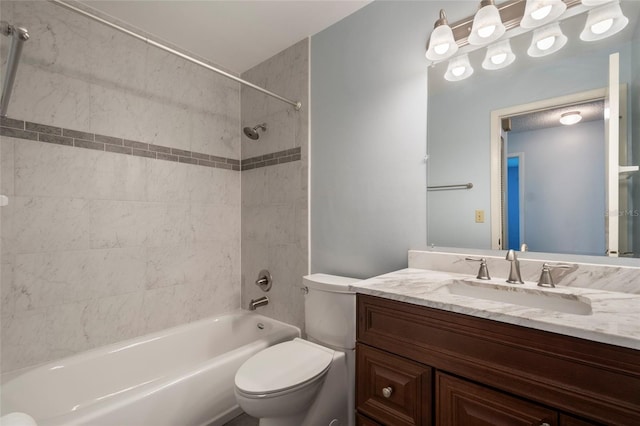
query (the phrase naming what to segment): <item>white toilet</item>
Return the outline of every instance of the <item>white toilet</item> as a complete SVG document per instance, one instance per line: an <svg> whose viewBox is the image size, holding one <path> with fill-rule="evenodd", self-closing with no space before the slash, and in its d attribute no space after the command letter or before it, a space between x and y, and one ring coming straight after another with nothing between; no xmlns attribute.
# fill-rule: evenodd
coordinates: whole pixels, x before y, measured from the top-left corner
<svg viewBox="0 0 640 426"><path fill-rule="evenodd" d="M354 412L355 356L355 293L349 291L347 286L359 280L323 274L313 274L303 277L303 284L308 291L305 295L305 329L308 340L296 339L266 348L249 359L240 367L235 376L235 393L237 402L246 413L261 420L259 426L355 426Z"/></svg>

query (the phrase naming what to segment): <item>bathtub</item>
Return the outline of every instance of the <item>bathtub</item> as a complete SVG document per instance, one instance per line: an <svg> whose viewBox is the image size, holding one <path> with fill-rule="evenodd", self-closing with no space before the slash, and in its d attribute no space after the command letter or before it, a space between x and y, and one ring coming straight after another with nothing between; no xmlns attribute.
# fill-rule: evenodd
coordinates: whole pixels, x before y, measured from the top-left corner
<svg viewBox="0 0 640 426"><path fill-rule="evenodd" d="M7 381L1 388L1 411L3 415L12 412L21 412L29 415L41 426L85 425L98 426L188 426L221 425L241 412L234 398L234 375L241 364L253 354L269 346L301 336L298 328L246 311L239 311L227 315L206 319L92 350L31 369Z"/></svg>

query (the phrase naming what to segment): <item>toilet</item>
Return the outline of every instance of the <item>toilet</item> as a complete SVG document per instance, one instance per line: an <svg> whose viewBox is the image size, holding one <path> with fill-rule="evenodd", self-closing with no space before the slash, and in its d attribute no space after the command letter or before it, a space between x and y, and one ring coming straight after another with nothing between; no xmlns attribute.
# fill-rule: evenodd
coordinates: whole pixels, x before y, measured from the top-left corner
<svg viewBox="0 0 640 426"><path fill-rule="evenodd" d="M306 340L298 338L266 348L248 359L238 370L235 377L235 394L238 404L247 414L260 419L259 426L355 426L355 293L349 291L348 286L360 280L324 274L311 274L303 278L305 293L305 324Z"/></svg>

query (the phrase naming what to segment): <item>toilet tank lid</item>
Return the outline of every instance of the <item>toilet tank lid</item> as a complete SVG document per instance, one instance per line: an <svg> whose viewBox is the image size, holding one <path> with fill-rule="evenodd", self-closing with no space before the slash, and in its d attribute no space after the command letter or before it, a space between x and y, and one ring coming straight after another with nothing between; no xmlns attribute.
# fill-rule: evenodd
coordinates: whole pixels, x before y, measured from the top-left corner
<svg viewBox="0 0 640 426"><path fill-rule="evenodd" d="M315 273L303 277L303 285L310 288L326 291L341 292L349 292L349 285L361 281L360 279L346 277L319 273Z"/></svg>

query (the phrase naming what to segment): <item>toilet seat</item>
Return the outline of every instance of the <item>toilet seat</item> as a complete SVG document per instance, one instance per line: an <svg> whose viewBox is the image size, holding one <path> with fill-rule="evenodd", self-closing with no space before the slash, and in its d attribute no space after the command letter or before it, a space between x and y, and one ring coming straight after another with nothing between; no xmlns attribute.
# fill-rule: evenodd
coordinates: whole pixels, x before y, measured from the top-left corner
<svg viewBox="0 0 640 426"><path fill-rule="evenodd" d="M333 359L334 351L328 348L297 338L296 339L269 347L248 359L238 370L235 377L235 389L247 397L257 398L277 395L292 392L313 382L323 377L329 368Z"/></svg>

